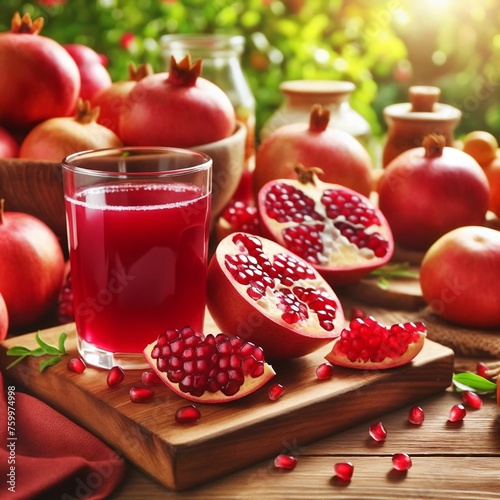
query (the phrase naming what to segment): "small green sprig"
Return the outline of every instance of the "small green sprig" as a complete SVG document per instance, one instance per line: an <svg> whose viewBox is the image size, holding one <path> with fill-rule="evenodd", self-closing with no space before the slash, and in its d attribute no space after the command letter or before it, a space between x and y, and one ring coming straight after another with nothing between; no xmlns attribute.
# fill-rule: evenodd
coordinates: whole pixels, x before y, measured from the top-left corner
<svg viewBox="0 0 500 500"><path fill-rule="evenodd" d="M477 393L491 393L497 390L497 384L488 379L478 375L471 372L463 372L461 373L457 373L453 375L452 380L453 384L458 392L470 391Z"/></svg>
<svg viewBox="0 0 500 500"><path fill-rule="evenodd" d="M39 370L41 374L45 369L58 363L62 360L62 356L66 354L65 343L67 336L64 332L60 334L57 347L49 344L42 340L38 331L35 336L36 341L39 347L33 349L29 349L23 346L15 346L9 349L6 353L9 356L18 356L15 360L7 366L7 370L11 368L27 357L31 356L36 357L49 356L39 363Z"/></svg>
<svg viewBox="0 0 500 500"><path fill-rule="evenodd" d="M403 262L390 265L386 265L372 271L369 275L369 277L374 277L378 278L378 283L381 288L386 289L388 288L388 280L393 279L418 279L420 274L416 271L411 270L410 262Z"/></svg>

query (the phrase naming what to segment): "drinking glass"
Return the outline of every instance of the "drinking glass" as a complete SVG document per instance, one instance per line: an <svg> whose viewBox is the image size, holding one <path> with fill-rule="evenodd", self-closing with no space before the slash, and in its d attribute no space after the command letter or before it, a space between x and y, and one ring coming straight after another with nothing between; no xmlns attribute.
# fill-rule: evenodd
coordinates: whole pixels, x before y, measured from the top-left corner
<svg viewBox="0 0 500 500"><path fill-rule="evenodd" d="M211 198L212 159L205 154L188 150L162 147L128 147L79 152L63 159L62 168L78 350L87 364L109 369L116 364L127 370L146 367L142 350L165 330L189 325L201 332L203 327L206 299L206 276Z"/></svg>

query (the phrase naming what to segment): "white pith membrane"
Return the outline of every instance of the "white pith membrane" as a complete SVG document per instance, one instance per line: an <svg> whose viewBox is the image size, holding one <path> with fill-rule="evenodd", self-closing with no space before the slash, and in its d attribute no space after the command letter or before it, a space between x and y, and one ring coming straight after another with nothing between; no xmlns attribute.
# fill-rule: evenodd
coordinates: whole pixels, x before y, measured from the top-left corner
<svg viewBox="0 0 500 500"><path fill-rule="evenodd" d="M316 226L320 224L325 226L320 235L323 251L316 254L319 266L326 266L330 263L336 263L343 266L358 265L363 261L369 261L375 258L375 252L368 248L360 248L349 241L333 223L345 223L356 229L362 229L365 234L369 235L378 233L387 241L388 233L384 225L373 225L366 227L361 224L352 224L345 216L340 215L333 220L326 215L325 205L319 200L314 199L318 196L319 188L311 183L300 184L300 190L314 202L314 210L324 218L323 220L316 220L306 215L303 221L299 222L293 221L283 222L267 217L266 222L272 233L278 235L283 245L289 248L283 238L283 232L288 228L294 228L298 226ZM297 181L282 179L279 183L296 186ZM363 200L363 195L357 195Z"/></svg>
<svg viewBox="0 0 500 500"><path fill-rule="evenodd" d="M205 391L202 395L194 396L181 390L178 383L171 382L167 377L167 373L159 370L157 364L157 360L152 358L151 354L157 342L155 341L147 346L144 350L143 353L148 363L166 386L175 393L184 398L191 401L206 403L222 403L236 400L255 392L267 383L271 379L275 376L275 372L271 365L266 362L263 363L264 369L263 374L258 377L254 377L246 374L244 383L240 387L238 391L234 395L228 396L221 391L213 392Z"/></svg>

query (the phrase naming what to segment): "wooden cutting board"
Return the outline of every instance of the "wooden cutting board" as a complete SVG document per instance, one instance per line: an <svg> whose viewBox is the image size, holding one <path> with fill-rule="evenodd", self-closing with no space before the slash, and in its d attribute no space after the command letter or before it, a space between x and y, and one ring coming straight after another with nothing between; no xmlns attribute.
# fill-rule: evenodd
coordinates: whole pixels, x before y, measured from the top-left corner
<svg viewBox="0 0 500 500"><path fill-rule="evenodd" d="M106 371L89 367L80 375L68 371L64 361L39 373L38 367L39 359L26 359L7 372L5 368L13 360L4 353L10 346L21 345L31 348L36 346L34 333L8 339L0 344L0 368L13 382L18 390L25 390L49 404L102 439L148 474L166 487L177 490L187 489L284 452L291 452L313 441L365 421L370 425L381 415L441 391L450 386L453 368L453 351L427 339L423 350L411 364L390 370L370 372L337 368L331 380L318 381L314 373L330 349L326 348L300 359L274 366L277 374L273 381L285 385L284 395L274 403L267 397L267 387L239 401L219 405L199 404L202 418L194 425L175 424L174 415L178 408L190 403L170 391L164 386L156 388L155 401L147 404L132 403L129 398L129 389L140 384L141 371L127 371L123 384L112 390L106 386ZM63 330L68 334L66 345L70 355L77 355L74 323L41 331L41 339L54 344ZM209 316L206 331L218 332ZM378 319L383 322L384 316L378 313Z"/></svg>

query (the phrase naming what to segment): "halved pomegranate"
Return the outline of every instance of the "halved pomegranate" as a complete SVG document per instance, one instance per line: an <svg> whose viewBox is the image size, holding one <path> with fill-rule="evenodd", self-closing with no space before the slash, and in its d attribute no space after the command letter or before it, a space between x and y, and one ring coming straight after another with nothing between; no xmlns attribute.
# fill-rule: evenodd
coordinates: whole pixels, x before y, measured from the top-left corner
<svg viewBox="0 0 500 500"><path fill-rule="evenodd" d="M172 391L189 400L206 403L223 403L242 398L263 386L275 375L273 368L265 362L263 350L259 347L238 337L229 337L223 334L205 336L187 326L181 329L170 329L160 335L157 340L146 347L144 354L148 362L161 379Z"/></svg>
<svg viewBox="0 0 500 500"><path fill-rule="evenodd" d="M426 336L427 330L424 324L420 322L416 323L406 322L388 327L378 322L373 317L357 318L351 321L349 327L344 329L334 344L331 352L324 357L333 364L351 368L371 370L397 367L409 363L422 350Z"/></svg>
<svg viewBox="0 0 500 500"><path fill-rule="evenodd" d="M258 193L258 206L263 235L276 241L308 262L333 285L343 285L357 282L371 271L387 263L393 255L394 247L392 232L384 216L370 200L361 194L346 187L319 181L316 176L316 169L306 169L298 164L295 169L298 179L281 179L268 182Z"/></svg>
<svg viewBox="0 0 500 500"><path fill-rule="evenodd" d="M329 285L313 267L275 242L248 233L234 233L220 242L209 265L207 281L208 285L207 306L217 326L224 332L231 332L263 348L267 360L286 359L300 357L318 349L338 336L344 324L344 314L339 300Z"/></svg>

